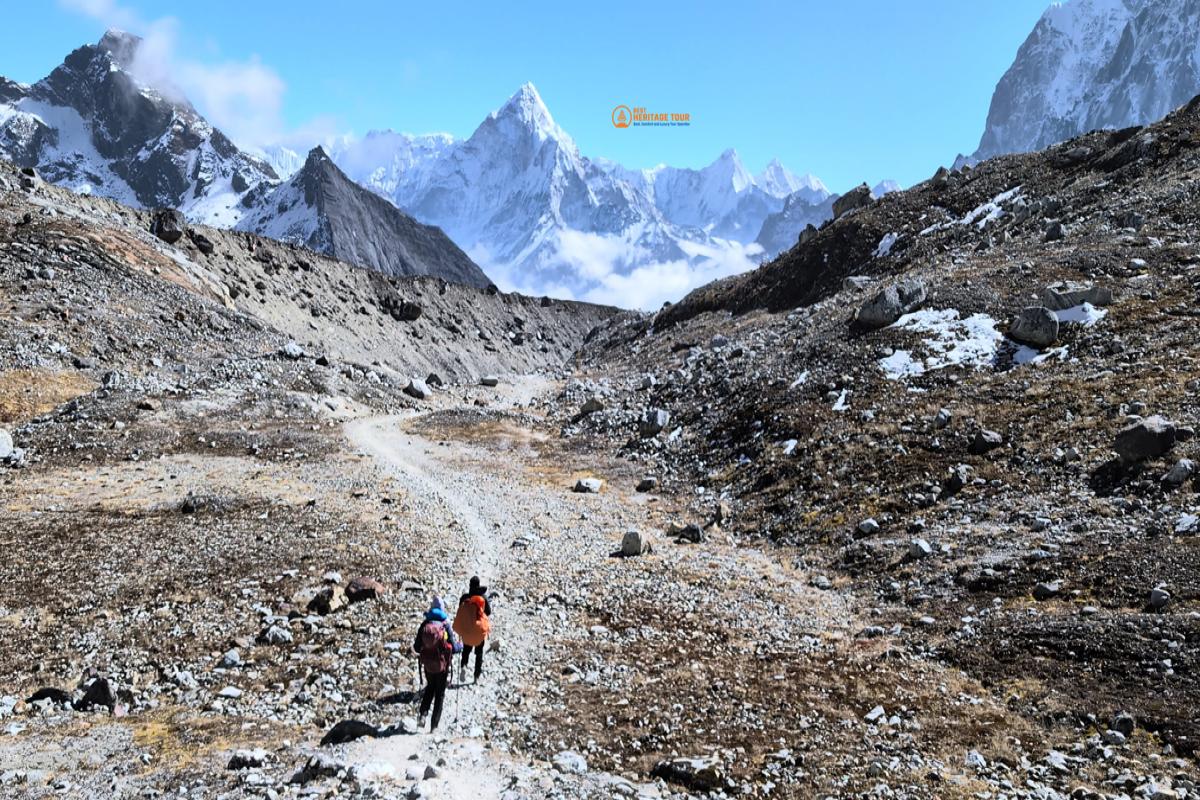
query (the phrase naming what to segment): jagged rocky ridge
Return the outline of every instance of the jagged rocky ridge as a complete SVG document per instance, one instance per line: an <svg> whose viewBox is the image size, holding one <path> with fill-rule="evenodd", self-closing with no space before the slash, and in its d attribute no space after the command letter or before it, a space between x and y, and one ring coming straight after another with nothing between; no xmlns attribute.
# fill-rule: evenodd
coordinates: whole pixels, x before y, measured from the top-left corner
<svg viewBox="0 0 1200 800"><path fill-rule="evenodd" d="M596 287L584 268L596 259L594 253L608 254L606 268L624 275L641 265L679 260L700 263L733 253L750 263L779 242L791 244L807 222L821 223L830 193L814 176L795 176L775 160L759 176L750 175L733 149L723 152L712 164L700 170L665 167L633 171L613 162L582 155L572 138L555 122L533 84L527 84L481 123L470 137L460 142L444 134L413 136L386 131L334 145L331 156L350 177L386 197L419 220L438 225L486 265L493 264L513 281L563 285L579 296ZM772 223L773 235L759 239L765 220L791 202L794 212Z"/></svg>
<svg viewBox="0 0 1200 800"><path fill-rule="evenodd" d="M300 170L283 183L268 162L242 151L194 110L178 88L147 80L139 57L140 37L112 29L96 44L78 48L48 77L29 87L7 81L0 82L0 155L21 166L37 167L44 178L85 194L97 194L143 208L176 207L194 222L225 228L240 227L295 242L362 267L391 275L431 275L484 287L489 279L451 240L435 228L421 224L345 178L329 160L312 153ZM282 153L272 153L279 164L290 164Z"/></svg>
<svg viewBox="0 0 1200 800"><path fill-rule="evenodd" d="M977 160L1005 153L1033 151L1091 130L1150 123L1200 92L1200 7L1190 0L1070 0L1052 5L1039 20L995 89L981 141L972 158Z"/></svg>
<svg viewBox="0 0 1200 800"><path fill-rule="evenodd" d="M432 276L485 289L491 282L480 268L440 229L420 223L377 195L365 190L347 178L319 146L310 152L301 168L267 195L259 206L242 218L236 227L281 241L297 243L317 252L391 276Z"/></svg>

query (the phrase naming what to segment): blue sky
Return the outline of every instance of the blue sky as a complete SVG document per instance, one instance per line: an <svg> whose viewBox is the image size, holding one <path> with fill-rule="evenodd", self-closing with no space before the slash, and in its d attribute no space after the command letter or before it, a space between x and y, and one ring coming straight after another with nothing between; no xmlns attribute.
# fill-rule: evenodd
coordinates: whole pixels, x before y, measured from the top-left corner
<svg viewBox="0 0 1200 800"><path fill-rule="evenodd" d="M992 90L1048 0L845 0L841 2L696 2L498 3L322 2L117 2L109 0L22 3L7 10L8 37L0 57L0 74L26 83L44 76L75 46L97 40L110 23L158 37L168 68L200 109L244 144L282 136L298 143L323 135L388 127L415 133L445 131L463 137L525 81L534 82L557 122L575 138L584 154L612 158L630 167L704 165L732 146L754 172L776 156L795 172L813 172L835 190L888 177L909 186L978 144ZM691 127L614 129L609 114L617 103L691 114Z"/></svg>

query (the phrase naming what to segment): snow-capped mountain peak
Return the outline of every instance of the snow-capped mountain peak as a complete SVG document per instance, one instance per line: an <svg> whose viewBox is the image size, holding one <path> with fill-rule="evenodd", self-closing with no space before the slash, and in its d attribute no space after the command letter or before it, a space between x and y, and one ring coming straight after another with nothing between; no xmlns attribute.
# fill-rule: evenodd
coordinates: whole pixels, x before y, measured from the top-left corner
<svg viewBox="0 0 1200 800"><path fill-rule="evenodd" d="M489 115L488 120L506 123L510 120L532 133L540 140L551 139L574 146L573 141L555 122L538 91L532 82L526 82L499 108Z"/></svg>
<svg viewBox="0 0 1200 800"><path fill-rule="evenodd" d="M116 28L110 28L104 34L97 44L97 49L111 56L114 64L124 69L130 69L133 65L136 54L143 41L141 37Z"/></svg>
<svg viewBox="0 0 1200 800"><path fill-rule="evenodd" d="M1090 130L1150 123L1200 93L1200 6L1193 0L1069 0L1049 6L1018 51L1015 60L996 86L978 150L965 163L1004 153L1036 150Z"/></svg>
<svg viewBox="0 0 1200 800"><path fill-rule="evenodd" d="M142 39L115 29L107 31L97 44L79 47L47 76L30 87L0 81L0 155L20 165L37 167L47 179L80 191L101 194L129 204L146 207L167 206L177 207L192 219L222 226L233 226L250 203L249 195L266 192L278 177L263 161L245 154L203 118L170 85L152 86L146 75L136 76Z"/></svg>
<svg viewBox="0 0 1200 800"><path fill-rule="evenodd" d="M775 197L784 198L797 192L803 192L805 199L811 202L820 202L830 195L829 190L819 179L809 173L797 176L785 167L777 158L773 158L759 175L755 176L755 181L764 191Z"/></svg>

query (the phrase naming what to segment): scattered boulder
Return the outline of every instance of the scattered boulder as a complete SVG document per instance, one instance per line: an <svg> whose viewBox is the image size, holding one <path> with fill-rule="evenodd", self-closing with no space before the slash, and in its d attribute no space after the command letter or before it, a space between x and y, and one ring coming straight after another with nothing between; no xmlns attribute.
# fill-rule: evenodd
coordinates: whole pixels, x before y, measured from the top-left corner
<svg viewBox="0 0 1200 800"><path fill-rule="evenodd" d="M861 306L855 318L857 325L870 329L878 329L892 324L905 314L915 310L923 304L927 297L927 288L923 281L916 279L910 279L893 284L886 287Z"/></svg>
<svg viewBox="0 0 1200 800"><path fill-rule="evenodd" d="M1043 306L1055 311L1068 309L1086 303L1099 307L1111 305L1113 301L1113 293L1111 289L1093 285L1067 281L1049 285L1043 289L1041 296Z"/></svg>
<svg viewBox="0 0 1200 800"><path fill-rule="evenodd" d="M697 544L702 543L705 539L704 530L696 523L688 523L677 531L677 541Z"/></svg>
<svg viewBox="0 0 1200 800"><path fill-rule="evenodd" d="M724 775L721 765L715 758L685 758L671 759L658 762L651 771L651 775L673 784L680 785L694 791L710 791L720 788L724 782Z"/></svg>
<svg viewBox="0 0 1200 800"><path fill-rule="evenodd" d="M204 255L210 255L214 252L215 247L211 240L202 234L193 230L189 230L189 237L197 249Z"/></svg>
<svg viewBox="0 0 1200 800"><path fill-rule="evenodd" d="M349 603L354 603L378 599L386 593L386 589L382 583L370 577L361 576L353 578L345 590L346 597Z"/></svg>
<svg viewBox="0 0 1200 800"><path fill-rule="evenodd" d="M843 279L842 286L844 290L855 291L860 291L866 289L872 283L872 279L868 276L849 276Z"/></svg>
<svg viewBox="0 0 1200 800"><path fill-rule="evenodd" d="M243 749L235 751L227 765L227 769L231 770L258 769L264 767L268 761L269 755L265 749L259 748L253 749Z"/></svg>
<svg viewBox="0 0 1200 800"><path fill-rule="evenodd" d="M577 493L599 493L603 484L602 480L595 478L580 478L575 485L573 491Z"/></svg>
<svg viewBox="0 0 1200 800"><path fill-rule="evenodd" d="M1165 586L1156 586L1150 592L1148 600L1148 606L1150 610L1157 611L1161 610L1167 606L1172 596Z"/></svg>
<svg viewBox="0 0 1200 800"><path fill-rule="evenodd" d="M306 354L303 348L296 341L292 340L286 343L279 351L280 355L291 360L298 360L304 358Z"/></svg>
<svg viewBox="0 0 1200 800"><path fill-rule="evenodd" d="M499 380L495 375L487 375L480 378L480 385L487 387L494 387L498 386Z"/></svg>
<svg viewBox="0 0 1200 800"><path fill-rule="evenodd" d="M1113 447L1124 464L1131 464L1162 455L1172 448L1177 438L1176 426L1162 416L1154 415L1130 424L1118 433Z"/></svg>
<svg viewBox="0 0 1200 800"><path fill-rule="evenodd" d="M1068 231L1063 222L1054 222L1047 226L1044 236L1044 241L1049 242L1063 240L1067 235Z"/></svg>
<svg viewBox="0 0 1200 800"><path fill-rule="evenodd" d="M654 436L666 428L670 421L670 416L669 412L663 409L650 409L644 413L639 424L639 433L642 438L649 438Z"/></svg>
<svg viewBox="0 0 1200 800"><path fill-rule="evenodd" d="M586 758L577 752L564 750L556 754L553 759L554 768L561 773L578 774L582 774L586 773L588 768Z"/></svg>
<svg viewBox="0 0 1200 800"><path fill-rule="evenodd" d="M968 452L973 455L983 455L1004 445L1004 438L1000 433L989 430L980 430L975 435L968 448Z"/></svg>
<svg viewBox="0 0 1200 800"><path fill-rule="evenodd" d="M320 741L320 746L327 746L346 743L365 737L379 737L379 729L367 723L357 720L343 720L334 725L323 737Z"/></svg>
<svg viewBox="0 0 1200 800"><path fill-rule="evenodd" d="M157 237L168 244L174 244L184 235L186 223L182 213L175 209L167 208L160 208L153 212L150 231Z"/></svg>
<svg viewBox="0 0 1200 800"><path fill-rule="evenodd" d="M1043 306L1031 306L1023 309L1009 327L1009 336L1019 342L1040 349L1047 347L1054 343L1058 338L1060 325L1057 317L1050 309Z"/></svg>
<svg viewBox="0 0 1200 800"><path fill-rule="evenodd" d="M855 530L858 535L863 537L870 536L878 532L881 526L874 518L866 518L858 523Z"/></svg>
<svg viewBox="0 0 1200 800"><path fill-rule="evenodd" d="M910 543L908 549L908 554L911 559L916 560L920 560L925 558L932 554L933 549L929 542L922 538L915 538Z"/></svg>
<svg viewBox="0 0 1200 800"><path fill-rule="evenodd" d="M445 386L445 382L439 374L435 372L432 372L426 377L425 382L428 386L442 388Z"/></svg>
<svg viewBox="0 0 1200 800"><path fill-rule="evenodd" d="M1061 581L1055 580L1052 581L1040 582L1036 584L1032 592L1033 596L1036 600L1042 601L1050 599L1056 596L1060 593L1062 586Z"/></svg>
<svg viewBox="0 0 1200 800"><path fill-rule="evenodd" d="M579 415L584 416L601 411L605 408L603 401L599 397L593 396L588 399L580 408Z"/></svg>
<svg viewBox="0 0 1200 800"><path fill-rule="evenodd" d="M31 704L48 701L56 705L68 705L72 702L70 693L64 690L53 687L43 687L34 692L26 701L27 704Z"/></svg>
<svg viewBox="0 0 1200 800"><path fill-rule="evenodd" d="M279 625L271 624L258 636L258 641L263 644L272 645L279 645L291 643L293 640L293 633L286 627Z"/></svg>
<svg viewBox="0 0 1200 800"><path fill-rule="evenodd" d="M1110 729L1121 733L1127 738L1133 734L1136 726L1136 721L1132 714L1125 712L1121 712L1116 714L1110 724Z"/></svg>
<svg viewBox="0 0 1200 800"><path fill-rule="evenodd" d="M865 182L850 190L834 201L832 208L834 220L851 211L868 205L874 200L869 186Z"/></svg>
<svg viewBox="0 0 1200 800"><path fill-rule="evenodd" d="M643 477L636 486L636 491L644 493L654 491L658 486L658 478L651 476Z"/></svg>
<svg viewBox="0 0 1200 800"><path fill-rule="evenodd" d="M427 399L431 392L425 380L414 378L407 383L403 390L405 394L419 400Z"/></svg>
<svg viewBox="0 0 1200 800"><path fill-rule="evenodd" d="M653 552L652 538L636 529L632 529L624 533L621 544L621 555L627 557L637 556Z"/></svg>
<svg viewBox="0 0 1200 800"><path fill-rule="evenodd" d="M0 428L0 460L6 460L10 458L14 451L14 443L11 435L7 430Z"/></svg>
<svg viewBox="0 0 1200 800"><path fill-rule="evenodd" d="M340 610L348 604L346 593L340 586L325 586L313 596L307 605L307 610L323 616Z"/></svg>
<svg viewBox="0 0 1200 800"><path fill-rule="evenodd" d="M1161 482L1165 488L1172 489L1176 489L1183 485L1195 472L1195 463L1190 459L1184 458L1177 461L1166 474L1162 477Z"/></svg>
<svg viewBox="0 0 1200 800"><path fill-rule="evenodd" d="M102 677L97 677L87 687L82 698L73 705L76 711L87 711L97 707L104 707L112 710L116 707L118 700L116 694L108 680Z"/></svg>

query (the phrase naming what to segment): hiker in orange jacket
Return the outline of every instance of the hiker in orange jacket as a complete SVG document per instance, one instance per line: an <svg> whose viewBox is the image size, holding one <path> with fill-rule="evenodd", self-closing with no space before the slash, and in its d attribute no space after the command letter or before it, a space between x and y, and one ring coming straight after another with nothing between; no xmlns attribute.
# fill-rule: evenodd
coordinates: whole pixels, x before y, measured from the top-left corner
<svg viewBox="0 0 1200 800"><path fill-rule="evenodd" d="M475 652L474 682L478 682L482 673L482 661L487 637L490 632L490 617L492 610L486 595L486 587L482 586L478 576L473 576L470 580L469 591L460 598L459 605L452 628L461 637L463 644L462 655L460 663L460 681L465 681L465 674L471 652Z"/></svg>

